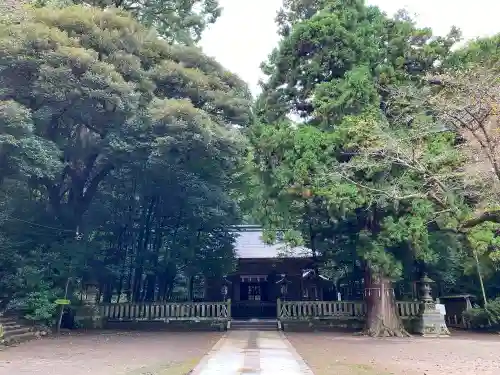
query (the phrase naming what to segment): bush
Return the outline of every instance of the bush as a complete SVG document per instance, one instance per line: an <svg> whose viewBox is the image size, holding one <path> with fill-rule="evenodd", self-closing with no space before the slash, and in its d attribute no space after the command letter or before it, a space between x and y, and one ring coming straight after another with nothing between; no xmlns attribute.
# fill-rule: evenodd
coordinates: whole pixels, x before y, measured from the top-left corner
<svg viewBox="0 0 500 375"><path fill-rule="evenodd" d="M24 318L31 321L36 324L51 326L54 324L54 317L57 310L57 305L54 304L54 294L49 290L42 290L28 293L25 297L13 299L9 304L8 309L18 311L22 313Z"/></svg>
<svg viewBox="0 0 500 375"><path fill-rule="evenodd" d="M486 307L479 307L473 308L464 312L464 317L470 324L474 328L490 328L500 330L500 298L496 298L496 299L489 302Z"/></svg>

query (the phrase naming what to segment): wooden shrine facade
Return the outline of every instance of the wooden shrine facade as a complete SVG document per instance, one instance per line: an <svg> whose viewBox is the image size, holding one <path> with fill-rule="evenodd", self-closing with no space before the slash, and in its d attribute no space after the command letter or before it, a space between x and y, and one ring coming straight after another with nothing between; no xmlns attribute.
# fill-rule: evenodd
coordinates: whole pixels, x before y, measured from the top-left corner
<svg viewBox="0 0 500 375"><path fill-rule="evenodd" d="M231 300L232 317L236 319L261 318L277 318L277 299L298 301L309 300L337 300L337 294L333 283L314 271L314 262L308 249L300 248L284 250L278 245L268 245L263 242L261 237L262 233L258 227L246 227L240 228L236 246L238 261L236 271L222 279L212 279L207 280L205 300L212 301Z"/></svg>

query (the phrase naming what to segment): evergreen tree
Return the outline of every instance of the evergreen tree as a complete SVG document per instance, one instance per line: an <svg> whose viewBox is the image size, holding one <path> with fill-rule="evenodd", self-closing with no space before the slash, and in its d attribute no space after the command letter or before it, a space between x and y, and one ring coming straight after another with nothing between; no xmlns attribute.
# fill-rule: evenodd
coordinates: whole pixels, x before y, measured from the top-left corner
<svg viewBox="0 0 500 375"><path fill-rule="evenodd" d="M454 29L447 38L433 37L430 29L418 29L403 12L391 19L375 7L369 7L361 0L340 1L289 1L279 17L284 37L263 68L268 77L257 103L257 110L263 124L255 127L253 140L256 168L260 176L261 204L275 213L262 218L270 227L285 226L300 234L297 240L307 244L321 261L333 260L336 265L350 263L351 269L359 268L364 274L365 297L368 305L367 333L374 336L407 334L397 316L391 282L401 277L403 270L423 272L425 264L436 262L438 249L433 246L428 222L433 222L439 208L425 195L413 196L412 189L419 180L399 167L397 163L387 163L375 153L370 160L360 164L359 150L378 147L381 141L377 129L381 124L397 132L405 132L410 124L431 121L422 108L413 108L409 103L389 101L393 88L405 83L418 88L425 74L433 71L439 62L446 58L459 33ZM456 163L453 152L453 137L444 136L424 138L420 150L430 162L441 152L451 156L432 167L441 171ZM299 115L303 120L300 124L289 123L285 117L291 114ZM412 112L416 118L407 123L400 120ZM393 194L385 193L393 187Z"/></svg>
<svg viewBox="0 0 500 375"><path fill-rule="evenodd" d="M33 8L0 22L0 114L4 187L1 247L0 274L5 301L35 291L46 298L71 280L71 290L76 290L80 282L98 282L101 297L107 301L124 293L133 301L171 298L175 285L182 280L225 274L232 269L234 257L234 237L227 228L241 218L229 193L235 189L233 175L239 168L246 144L237 126L246 127L251 121L251 96L246 84L195 47L169 43L122 10L74 6Z"/></svg>
<svg viewBox="0 0 500 375"><path fill-rule="evenodd" d="M152 27L159 32L160 35L168 41L183 44L191 45L199 41L204 30L218 19L222 10L217 0L152 0L146 1L124 0L33 0L30 2L36 6L67 6L73 4L79 5L83 4L91 7L108 8L113 7L127 11L146 27Z"/></svg>

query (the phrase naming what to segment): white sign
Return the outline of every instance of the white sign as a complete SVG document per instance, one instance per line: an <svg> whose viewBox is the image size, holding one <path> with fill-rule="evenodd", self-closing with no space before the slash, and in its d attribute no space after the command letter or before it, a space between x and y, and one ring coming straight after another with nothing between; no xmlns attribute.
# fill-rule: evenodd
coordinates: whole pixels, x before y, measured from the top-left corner
<svg viewBox="0 0 500 375"><path fill-rule="evenodd" d="M436 304L436 310L438 310L439 311L441 315L445 316L446 314L446 309L444 304Z"/></svg>

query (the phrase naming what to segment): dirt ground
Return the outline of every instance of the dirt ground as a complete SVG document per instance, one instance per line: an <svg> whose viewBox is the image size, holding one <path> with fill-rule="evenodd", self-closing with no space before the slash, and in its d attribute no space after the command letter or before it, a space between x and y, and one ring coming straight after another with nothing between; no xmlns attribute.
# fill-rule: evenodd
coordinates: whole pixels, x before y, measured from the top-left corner
<svg viewBox="0 0 500 375"><path fill-rule="evenodd" d="M107 332L103 333L81 334L32 341L16 347L12 347L0 352L0 375L85 375L184 375L190 371L221 337L221 333L213 332L196 332L188 333L154 332L129 333L119 332Z"/></svg>
<svg viewBox="0 0 500 375"><path fill-rule="evenodd" d="M288 333L287 336L291 343L312 369L315 375L472 375L500 375L500 335L454 333L452 337L438 339L415 337L408 339L377 339L362 337L356 337L350 334L318 333Z"/></svg>
<svg viewBox="0 0 500 375"><path fill-rule="evenodd" d="M170 332L105 332L103 333L81 334L38 340L0 351L0 375L85 375L186 375L221 337L221 333L211 332L174 333ZM415 337L408 339L374 339L338 333L287 333L287 337L316 375L500 375L500 336L458 333L449 338L429 339Z"/></svg>

